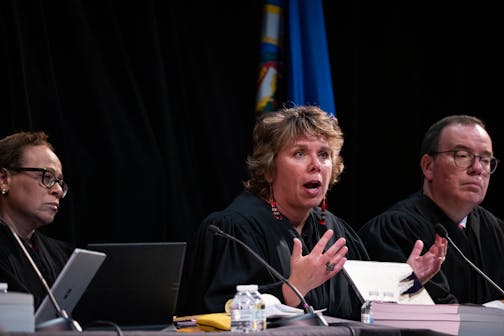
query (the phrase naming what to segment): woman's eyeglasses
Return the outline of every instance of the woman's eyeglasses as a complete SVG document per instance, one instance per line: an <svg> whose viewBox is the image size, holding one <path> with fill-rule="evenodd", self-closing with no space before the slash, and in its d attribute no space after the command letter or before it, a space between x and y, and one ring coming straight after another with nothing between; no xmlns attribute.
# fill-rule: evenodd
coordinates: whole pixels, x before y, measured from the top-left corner
<svg viewBox="0 0 504 336"><path fill-rule="evenodd" d="M18 172L42 172L41 178L41 182L46 188L51 189L57 182L63 190L62 199L66 196L69 187L64 181L63 179L59 179L49 170L45 168L23 167L16 167L8 169Z"/></svg>

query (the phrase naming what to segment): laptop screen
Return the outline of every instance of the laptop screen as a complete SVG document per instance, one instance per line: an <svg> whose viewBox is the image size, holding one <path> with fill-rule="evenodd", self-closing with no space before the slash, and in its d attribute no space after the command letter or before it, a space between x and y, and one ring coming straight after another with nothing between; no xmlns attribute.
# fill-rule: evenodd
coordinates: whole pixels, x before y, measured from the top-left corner
<svg viewBox="0 0 504 336"><path fill-rule="evenodd" d="M175 311L186 247L186 242L161 242L157 243L126 243L88 244L87 249L103 252L108 256L74 310L73 316L84 328L88 325L101 321L112 322L123 328L138 329L152 329L161 328L172 324Z"/></svg>

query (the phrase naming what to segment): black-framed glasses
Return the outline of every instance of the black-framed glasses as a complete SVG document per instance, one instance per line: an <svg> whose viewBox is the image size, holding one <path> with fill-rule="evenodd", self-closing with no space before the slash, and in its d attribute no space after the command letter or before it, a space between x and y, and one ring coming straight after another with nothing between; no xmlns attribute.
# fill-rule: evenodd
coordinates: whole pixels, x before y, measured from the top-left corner
<svg viewBox="0 0 504 336"><path fill-rule="evenodd" d="M454 162L457 167L466 169L474 165L475 159L478 158L480 163L483 168L487 173L492 174L496 170L499 160L491 155L477 155L466 150L449 150L445 151L435 151L431 152L431 155L444 154L444 153L453 155Z"/></svg>
<svg viewBox="0 0 504 336"><path fill-rule="evenodd" d="M42 172L41 178L41 182L46 188L51 189L57 182L62 189L63 193L62 194L62 199L66 196L69 187L63 179L59 179L49 170L45 168L23 167L14 167L8 169L18 172L28 171L37 172Z"/></svg>

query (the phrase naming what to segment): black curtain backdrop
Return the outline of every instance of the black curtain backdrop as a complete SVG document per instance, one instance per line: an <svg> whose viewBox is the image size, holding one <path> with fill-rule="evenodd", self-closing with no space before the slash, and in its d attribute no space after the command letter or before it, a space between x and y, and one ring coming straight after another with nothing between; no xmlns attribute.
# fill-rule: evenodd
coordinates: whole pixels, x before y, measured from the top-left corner
<svg viewBox="0 0 504 336"><path fill-rule="evenodd" d="M42 229L47 233L80 246L96 242L187 241L205 216L226 206L242 188L242 181L247 178L245 159L250 150L254 113L262 12L262 1L161 1L5 0L0 3L1 106L0 137L21 130L43 130L48 133L63 164L70 190L54 223ZM493 138L496 156L504 158L499 114L502 110L502 21L498 4L447 2L411 3L325 1L324 5L338 120L346 136L343 152L346 166L341 182L335 185L328 196L330 209L357 229L368 219L421 186L418 153L422 135L431 123L447 114L468 113L484 119ZM494 175L484 205L503 218L498 198L503 181L501 166Z"/></svg>

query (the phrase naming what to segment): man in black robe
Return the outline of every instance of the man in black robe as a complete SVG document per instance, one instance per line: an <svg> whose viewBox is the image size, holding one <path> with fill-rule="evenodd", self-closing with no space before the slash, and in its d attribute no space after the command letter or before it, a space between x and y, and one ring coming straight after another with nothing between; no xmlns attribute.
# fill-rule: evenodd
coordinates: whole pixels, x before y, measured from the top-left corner
<svg viewBox="0 0 504 336"><path fill-rule="evenodd" d="M383 213L370 220L359 230L359 234L364 243L371 258L375 260L401 262L405 261L414 242L420 238L428 246L434 241L436 224L443 225L451 239L468 259L502 288L504 284L504 222L479 205L483 201L488 187L490 176L495 170L498 162L493 156L491 140L481 120L468 116L455 116L445 117L430 127L424 138L421 149L421 166L424 177L422 190L399 202ZM470 303L479 304L504 298L500 290L495 288L467 263L454 247L450 246L440 272L424 285L436 303Z"/></svg>

